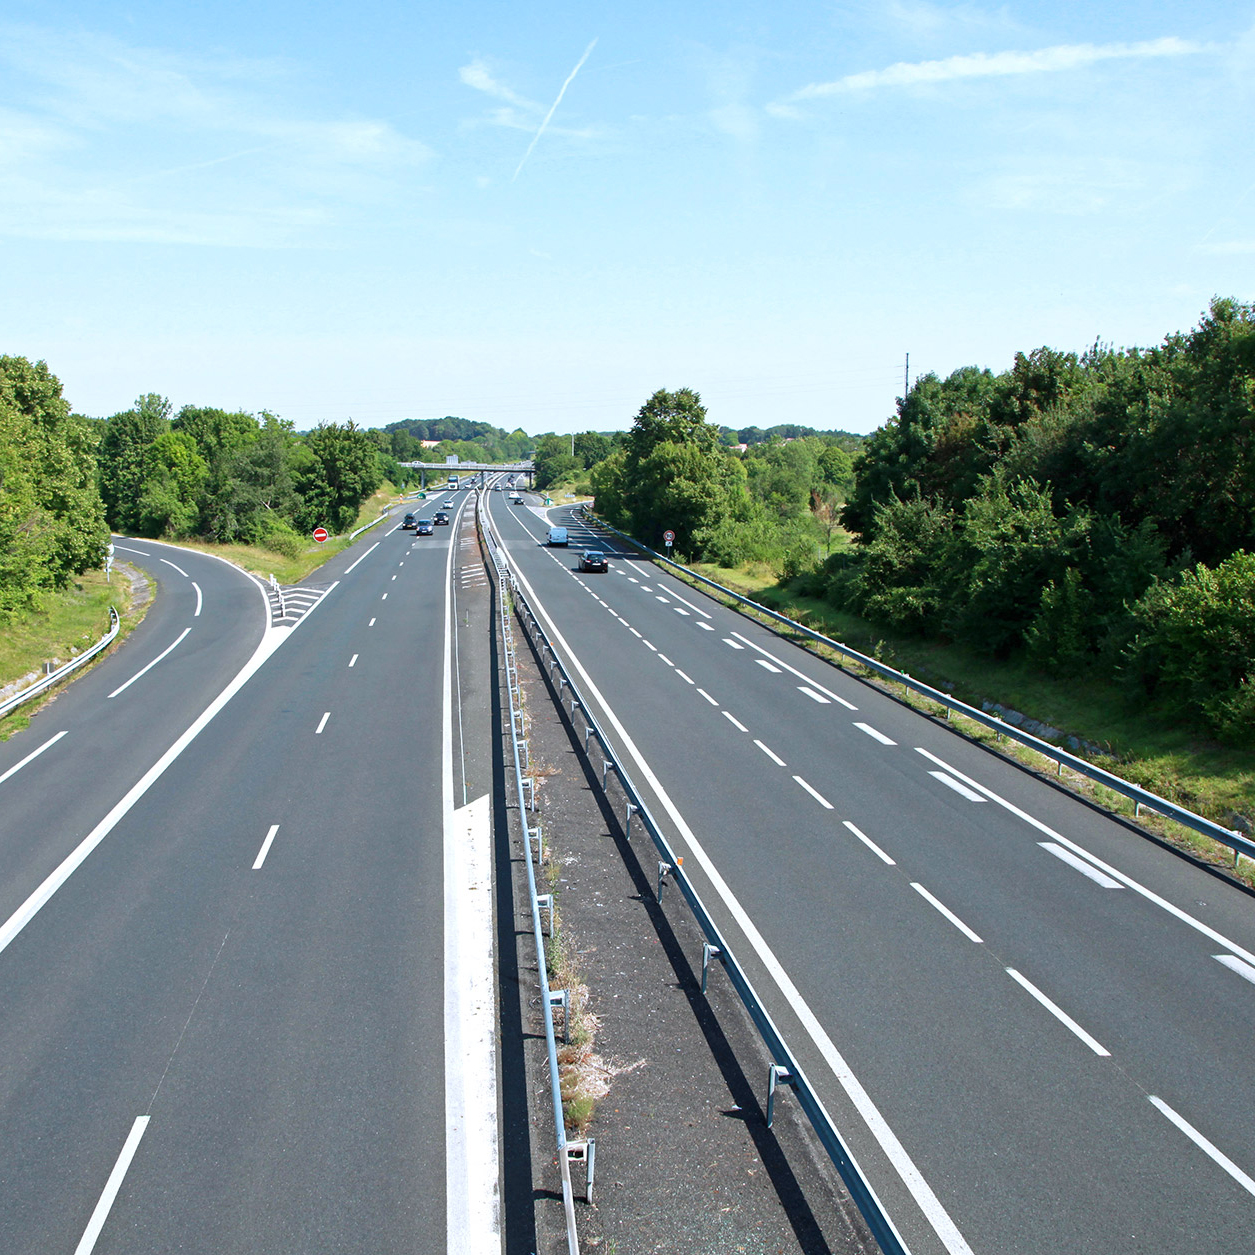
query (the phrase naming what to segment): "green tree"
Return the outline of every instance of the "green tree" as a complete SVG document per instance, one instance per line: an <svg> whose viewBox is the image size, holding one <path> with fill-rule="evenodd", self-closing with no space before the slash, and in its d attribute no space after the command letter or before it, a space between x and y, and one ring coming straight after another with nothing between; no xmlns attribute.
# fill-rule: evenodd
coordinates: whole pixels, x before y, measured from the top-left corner
<svg viewBox="0 0 1255 1255"><path fill-rule="evenodd" d="M209 474L208 464L187 432L170 430L162 433L145 448L143 466L143 491L136 508L137 530L145 536L178 538L192 534L199 518L201 497Z"/></svg>
<svg viewBox="0 0 1255 1255"><path fill-rule="evenodd" d="M136 531L139 527L139 503L145 488L145 457L148 446L160 435L170 429L171 406L168 400L153 392L138 398L131 410L115 414L107 421L99 449L99 487L109 525L121 531Z"/></svg>
<svg viewBox="0 0 1255 1255"><path fill-rule="evenodd" d="M322 524L334 532L345 532L355 522L362 502L374 492L383 481L374 444L350 419L346 424L322 424L304 437L303 447L311 457L294 462L293 472L297 493L301 500L296 521L299 528L306 532Z"/></svg>

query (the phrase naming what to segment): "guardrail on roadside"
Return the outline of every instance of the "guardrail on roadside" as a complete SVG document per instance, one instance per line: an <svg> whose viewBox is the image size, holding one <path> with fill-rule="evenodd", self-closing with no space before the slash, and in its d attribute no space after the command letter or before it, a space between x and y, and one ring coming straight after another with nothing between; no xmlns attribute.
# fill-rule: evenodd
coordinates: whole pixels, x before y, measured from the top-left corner
<svg viewBox="0 0 1255 1255"><path fill-rule="evenodd" d="M0 704L0 719L25 702L54 686L103 650L115 639L120 629L120 621L116 609L110 605L110 627L106 634L86 652Z"/></svg>
<svg viewBox="0 0 1255 1255"><path fill-rule="evenodd" d="M793 631L831 648L843 657L942 706L948 712L956 712L1055 761L1060 776L1063 766L1133 801L1137 811L1144 807L1231 848L1236 858L1239 853L1255 860L1255 840L1121 778L1056 745L1021 730L995 716L960 701L908 675L781 614L653 550L601 519L585 506L580 506L581 513L658 561L683 573L686 577L714 589Z"/></svg>
<svg viewBox="0 0 1255 1255"><path fill-rule="evenodd" d="M505 592L512 593L519 619L546 668L551 684L557 672L560 703L565 707L564 692L570 690L570 716L573 722L577 709L585 726L584 751L587 758L590 739L595 736L602 755L601 783L604 789L612 769L627 800L625 832L630 840L634 816L650 835L659 856L657 900L661 903L665 882L672 879L688 904L704 936L702 963L702 993L706 992L710 960L719 960L772 1058L767 1077L766 1127L772 1127L776 1089L783 1084L790 1087L884 1255L910 1255L907 1247L753 987L730 946L710 914L670 842L654 818L646 802L540 624L521 586L515 581L509 559L500 548L488 522L489 547L502 579L503 616L507 615ZM531 836L527 836L529 882L532 886L534 929L540 930L531 865ZM555 1101L560 1140L564 1134L559 1094L555 1087ZM522 807L522 780L519 776L520 803ZM539 962L544 980L543 953ZM545 997L547 1024L549 995ZM569 1183L564 1179L564 1197Z"/></svg>
<svg viewBox="0 0 1255 1255"><path fill-rule="evenodd" d="M351 540L373 527L387 517L392 507L385 507L378 518L350 533L348 539Z"/></svg>
<svg viewBox="0 0 1255 1255"><path fill-rule="evenodd" d="M595 1139L569 1140L566 1134L553 1014L554 1006L563 1006L569 1032L570 991L553 991L549 985L541 911L548 909L552 936L554 916L553 894L538 895L533 860L533 841L537 863L543 859L543 834L540 824L534 830L528 824L522 759L528 756L525 722L520 693L510 612L514 579L507 560L489 529L482 529L497 573L502 633L508 692L516 796L523 833L533 936L536 950L556 1134L556 1143L567 1232L568 1255L580 1255L570 1168L572 1160L583 1160L586 1171L585 1201L591 1204L595 1172ZM531 809L535 807L535 783L532 779L530 793ZM477 493L477 508L483 497Z"/></svg>

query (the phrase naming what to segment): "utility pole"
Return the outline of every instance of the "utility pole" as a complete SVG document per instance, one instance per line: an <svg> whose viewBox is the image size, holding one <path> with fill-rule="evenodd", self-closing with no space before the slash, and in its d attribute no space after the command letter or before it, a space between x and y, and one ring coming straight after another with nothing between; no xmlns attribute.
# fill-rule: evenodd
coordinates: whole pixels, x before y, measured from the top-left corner
<svg viewBox="0 0 1255 1255"><path fill-rule="evenodd" d="M903 399L905 400L909 394L909 351L905 355L904 378L904 386Z"/></svg>

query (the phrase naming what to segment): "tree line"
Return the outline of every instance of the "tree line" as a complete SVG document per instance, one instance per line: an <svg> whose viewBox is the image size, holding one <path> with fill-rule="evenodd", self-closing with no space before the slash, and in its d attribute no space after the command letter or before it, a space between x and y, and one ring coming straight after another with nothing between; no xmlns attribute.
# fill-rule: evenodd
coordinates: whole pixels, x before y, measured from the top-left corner
<svg viewBox="0 0 1255 1255"><path fill-rule="evenodd" d="M1157 702L1232 743L1255 740L1255 307L1218 298L1193 331L1170 335L1155 348L1118 350L1098 343L1080 355L1043 348L1016 356L1010 371L963 368L942 379L926 374L899 402L896 416L870 437L855 464L856 484L842 515L858 544L826 565L815 582L834 604L905 632L953 641L998 657L1021 656L1055 673L1115 675L1137 702Z"/></svg>

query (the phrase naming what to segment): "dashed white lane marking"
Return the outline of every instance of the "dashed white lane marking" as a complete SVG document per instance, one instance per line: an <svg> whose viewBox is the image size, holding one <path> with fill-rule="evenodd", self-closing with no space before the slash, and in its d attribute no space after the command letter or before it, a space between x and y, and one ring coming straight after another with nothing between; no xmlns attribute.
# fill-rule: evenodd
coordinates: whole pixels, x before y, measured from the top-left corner
<svg viewBox="0 0 1255 1255"><path fill-rule="evenodd" d="M760 740L755 739L754 744L775 763L779 766L783 767L787 764L767 746Z"/></svg>
<svg viewBox="0 0 1255 1255"><path fill-rule="evenodd" d="M0 775L0 783L4 782L66 735L68 730L62 730L56 734L13 766Z"/></svg>
<svg viewBox="0 0 1255 1255"><path fill-rule="evenodd" d="M678 668L675 668L676 674L690 684L696 684L688 675Z"/></svg>
<svg viewBox="0 0 1255 1255"><path fill-rule="evenodd" d="M735 649L740 650L744 648L744 646L735 641L730 638L723 638L724 643Z"/></svg>
<svg viewBox="0 0 1255 1255"><path fill-rule="evenodd" d="M123 551L137 554L141 556L150 557L152 556L150 552L139 550L115 543L115 548Z"/></svg>
<svg viewBox="0 0 1255 1255"><path fill-rule="evenodd" d="M351 658L348 664L350 668L354 667L359 656L359 654L354 654Z"/></svg>
<svg viewBox="0 0 1255 1255"><path fill-rule="evenodd" d="M639 639L644 639L642 635L638 630L633 627L629 626L629 630Z"/></svg>
<svg viewBox="0 0 1255 1255"><path fill-rule="evenodd" d="M372 617L369 622L368 627L373 627L377 619Z"/></svg>
<svg viewBox="0 0 1255 1255"><path fill-rule="evenodd" d="M820 704L831 704L830 699L808 687L799 685L798 687L799 691L813 700Z"/></svg>
<svg viewBox="0 0 1255 1255"><path fill-rule="evenodd" d="M895 866L895 861L873 841L868 837L850 821L843 821L846 828L851 832L888 865Z"/></svg>
<svg viewBox="0 0 1255 1255"><path fill-rule="evenodd" d="M683 616L689 617L691 612L681 607L674 607L675 612Z"/></svg>
<svg viewBox="0 0 1255 1255"><path fill-rule="evenodd" d="M653 593L653 589L647 585L641 584L641 591L651 594Z"/></svg>
<svg viewBox="0 0 1255 1255"><path fill-rule="evenodd" d="M94 1248L125 1177L127 1171L149 1122L150 1116L141 1116L136 1118L81 1239L75 1250L75 1255L90 1255Z"/></svg>
<svg viewBox="0 0 1255 1255"><path fill-rule="evenodd" d="M1220 963L1248 981L1255 984L1255 966L1244 962L1232 955L1224 954L1220 954L1212 956Z"/></svg>
<svg viewBox="0 0 1255 1255"><path fill-rule="evenodd" d="M1103 1057L1110 1057L1110 1052L1098 1042L1039 989L1013 968L1006 968L1007 973L1035 999L1071 1031L1096 1054Z"/></svg>
<svg viewBox="0 0 1255 1255"><path fill-rule="evenodd" d="M358 565L373 553L375 549L379 547L381 542L377 541L347 568L346 567L345 574L351 573L355 568Z"/></svg>
<svg viewBox="0 0 1255 1255"><path fill-rule="evenodd" d="M381 599L385 601L388 597L388 594L386 593L384 594L383 594Z"/></svg>
<svg viewBox="0 0 1255 1255"><path fill-rule="evenodd" d="M966 799L978 803L986 801L983 797L946 773L938 770L929 771L930 775Z"/></svg>
<svg viewBox="0 0 1255 1255"><path fill-rule="evenodd" d="M712 617L709 613L699 607L673 591L670 595L690 610L708 619Z"/></svg>
<svg viewBox="0 0 1255 1255"><path fill-rule="evenodd" d="M321 734L329 718L330 711L323 713L321 721L320 721L316 730L316 734Z"/></svg>
<svg viewBox="0 0 1255 1255"><path fill-rule="evenodd" d="M1040 842L1039 846L1105 889L1123 889L1121 884L1063 847L1053 842Z"/></svg>
<svg viewBox="0 0 1255 1255"><path fill-rule="evenodd" d="M1240 1185L1243 1189L1255 1196L1255 1181L1197 1130L1163 1101L1156 1096L1148 1095L1149 1101Z"/></svg>
<svg viewBox="0 0 1255 1255"><path fill-rule="evenodd" d="M771 653L746 636L738 632L733 632L732 635L749 647L766 657L779 666L785 669L825 695L850 710L855 711L859 708L838 695L828 688L811 678L776 655Z"/></svg>
<svg viewBox="0 0 1255 1255"><path fill-rule="evenodd" d="M882 744L889 746L896 745L896 742L867 723L855 721L854 726L858 728Z"/></svg>
<svg viewBox="0 0 1255 1255"><path fill-rule="evenodd" d="M196 607L194 613L194 617L199 617L201 613L203 602L203 598L202 591L197 583L193 581L192 585L196 592L197 598Z"/></svg>
<svg viewBox="0 0 1255 1255"><path fill-rule="evenodd" d="M826 809L834 809L833 805L816 790L803 778L799 775L794 775L793 779L817 801Z"/></svg>
<svg viewBox="0 0 1255 1255"><path fill-rule="evenodd" d="M715 706L719 705L718 701L715 699L707 692L703 689L699 687L697 691L701 696L711 704Z"/></svg>
<svg viewBox="0 0 1255 1255"><path fill-rule="evenodd" d="M701 629L709 631L713 631L715 629L709 624L704 622L700 622L696 625Z"/></svg>
<svg viewBox="0 0 1255 1255"><path fill-rule="evenodd" d="M634 577L628 577L632 582L639 585L640 581Z"/></svg>
<svg viewBox="0 0 1255 1255"><path fill-rule="evenodd" d="M727 711L725 709L722 713L733 725L743 732L748 732L748 728L744 725Z"/></svg>
<svg viewBox="0 0 1255 1255"><path fill-rule="evenodd" d="M270 828L262 844L252 867L253 870L259 870L263 865L280 825L275 823Z"/></svg>
<svg viewBox="0 0 1255 1255"><path fill-rule="evenodd" d="M395 574L391 576L391 580L394 581L397 579L397 575Z"/></svg>
<svg viewBox="0 0 1255 1255"><path fill-rule="evenodd" d="M191 629L187 627L177 639L160 654L133 676L108 695L107 700L113 698L126 689L164 659L189 633Z"/></svg>
<svg viewBox="0 0 1255 1255"><path fill-rule="evenodd" d="M659 659L663 661L667 665L673 667L675 664L668 658L663 654L659 652L658 655Z"/></svg>
<svg viewBox="0 0 1255 1255"><path fill-rule="evenodd" d="M646 639L642 637L641 639L646 646L654 652L657 652L657 648L651 642Z"/></svg>
<svg viewBox="0 0 1255 1255"><path fill-rule="evenodd" d="M911 882L911 886L957 928L974 943L983 944L982 939L950 910L918 882Z"/></svg>
<svg viewBox="0 0 1255 1255"><path fill-rule="evenodd" d="M755 662L769 672L775 674L781 673L781 669L765 659L755 659Z"/></svg>
<svg viewBox="0 0 1255 1255"><path fill-rule="evenodd" d="M655 599L665 604L671 604L668 598L660 595L656 595Z"/></svg>
<svg viewBox="0 0 1255 1255"><path fill-rule="evenodd" d="M176 564L169 560L164 558L158 560L171 567L186 578L188 573Z"/></svg>
<svg viewBox="0 0 1255 1255"><path fill-rule="evenodd" d="M972 778L967 776L922 747L915 747L918 752L1008 811L1078 855L1085 859L1179 920L1255 966L1255 955L1104 861Z"/></svg>

